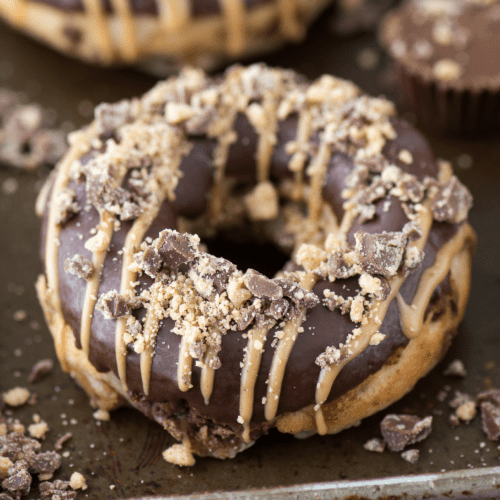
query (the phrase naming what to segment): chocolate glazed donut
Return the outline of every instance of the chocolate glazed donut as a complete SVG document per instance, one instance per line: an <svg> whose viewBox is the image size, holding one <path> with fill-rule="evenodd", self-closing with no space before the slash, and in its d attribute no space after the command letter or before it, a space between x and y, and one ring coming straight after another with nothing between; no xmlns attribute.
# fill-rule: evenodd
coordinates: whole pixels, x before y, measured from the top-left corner
<svg viewBox="0 0 500 500"><path fill-rule="evenodd" d="M103 65L139 63L147 69L158 72L169 73L187 63L210 69L229 60L271 51L289 41L299 41L304 38L307 28L332 0L13 0L0 0L0 16L17 28L21 29L68 55Z"/></svg>
<svg viewBox="0 0 500 500"><path fill-rule="evenodd" d="M109 410L127 401L162 424L175 437L184 442L166 451L168 461L185 465L194 463L193 454L223 458L234 456L274 425L282 432L336 433L397 400L437 363L446 350L466 307L475 235L466 220L472 200L466 188L452 174L450 164L435 160L424 138L410 126L396 118L390 102L365 96L352 84L326 75L310 85L293 72L257 66L230 68L223 77L211 81L200 71L186 70L178 77L159 84L141 99L98 107L92 126L71 136L71 149L41 193L37 208L44 218L42 251L46 272L36 285L61 363L88 392L94 405ZM194 232L203 237L240 227L253 237L268 237L291 255L291 261L273 279L253 270L240 270L228 260L208 254Z"/></svg>

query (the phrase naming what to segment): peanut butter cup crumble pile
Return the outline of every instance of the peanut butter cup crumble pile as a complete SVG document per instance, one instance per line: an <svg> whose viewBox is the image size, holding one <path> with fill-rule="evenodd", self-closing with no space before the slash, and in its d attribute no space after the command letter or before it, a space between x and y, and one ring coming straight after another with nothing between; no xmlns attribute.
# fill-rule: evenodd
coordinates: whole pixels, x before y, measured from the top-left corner
<svg viewBox="0 0 500 500"><path fill-rule="evenodd" d="M282 432L337 432L397 399L434 365L460 320L466 301L474 234L466 219L473 199L445 161L435 161L421 135L395 117L394 106L385 99L364 96L354 84L326 75L311 84L293 72L257 65L232 68L213 80L198 70L187 68L177 77L160 83L140 99L98 106L92 125L70 136L71 149L39 197L38 210L44 217L45 273L36 286L64 368L71 371L99 408L107 412L127 400L163 425L181 443L164 456L179 465L193 465L193 454L231 458L274 425ZM289 262L271 278L252 268L240 269L228 259L210 254L204 240L242 228L251 238L266 238L291 256ZM351 410L335 411L340 397ZM383 392L368 397L371 382ZM392 377L405 381L403 386L391 383ZM360 383L366 391L355 400ZM423 359L415 365L405 357Z"/></svg>

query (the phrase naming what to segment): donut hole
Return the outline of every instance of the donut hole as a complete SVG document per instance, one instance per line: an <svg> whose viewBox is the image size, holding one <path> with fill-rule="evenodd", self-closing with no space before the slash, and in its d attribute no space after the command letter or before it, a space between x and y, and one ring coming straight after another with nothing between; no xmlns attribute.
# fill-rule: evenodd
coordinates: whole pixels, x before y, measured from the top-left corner
<svg viewBox="0 0 500 500"><path fill-rule="evenodd" d="M271 277L283 268L291 257L268 241L252 239L252 232L251 231L240 231L232 235L227 232L222 232L213 238L202 240L207 246L209 252L217 257L222 257L230 261L237 266L240 270L244 272L249 268L255 269L265 275Z"/></svg>

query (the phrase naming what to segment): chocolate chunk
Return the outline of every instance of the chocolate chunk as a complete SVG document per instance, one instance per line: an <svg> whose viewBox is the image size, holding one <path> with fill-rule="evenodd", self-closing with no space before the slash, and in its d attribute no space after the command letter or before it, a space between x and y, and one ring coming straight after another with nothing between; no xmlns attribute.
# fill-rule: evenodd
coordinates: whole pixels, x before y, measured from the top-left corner
<svg viewBox="0 0 500 500"><path fill-rule="evenodd" d="M394 232L374 234L358 231L355 235L356 242L355 249L360 265L364 271L370 274L379 274L383 276L394 276L397 272L402 260L407 241L407 237L401 232Z"/></svg>
<svg viewBox="0 0 500 500"><path fill-rule="evenodd" d="M66 273L72 274L84 279L87 280L92 276L93 270L93 265L91 261L85 257L79 254L75 254L74 256L65 260L64 265L64 269Z"/></svg>
<svg viewBox="0 0 500 500"><path fill-rule="evenodd" d="M480 406L481 410L482 428L485 433L490 440L498 440L500 437L500 407L497 406L488 401L483 401Z"/></svg>
<svg viewBox="0 0 500 500"><path fill-rule="evenodd" d="M248 269L244 276L244 282L247 287L254 296L274 301L282 298L283 294L282 288L274 281L252 269Z"/></svg>
<svg viewBox="0 0 500 500"><path fill-rule="evenodd" d="M237 322L237 326L240 331L244 330L251 324L255 317L257 313L257 311L255 307L251 306L249 307L244 309L240 309L241 315L240 319Z"/></svg>
<svg viewBox="0 0 500 500"><path fill-rule="evenodd" d="M293 320L297 318L300 314L299 306L295 303L291 302L293 303L290 303L288 308L285 314L285 318L289 320Z"/></svg>
<svg viewBox="0 0 500 500"><path fill-rule="evenodd" d="M131 102L127 100L123 100L114 104L102 103L96 107L94 113L96 125L98 129L98 134L108 134L126 123L130 118Z"/></svg>
<svg viewBox="0 0 500 500"><path fill-rule="evenodd" d="M57 193L55 198L56 210L56 224L63 225L68 221L76 214L80 212L80 208L76 201L76 192L71 188L63 188Z"/></svg>
<svg viewBox="0 0 500 500"><path fill-rule="evenodd" d="M406 461L412 464L416 464L418 462L419 458L419 450L417 449L410 449L412 450L408 450L401 453L401 457Z"/></svg>
<svg viewBox="0 0 500 500"><path fill-rule="evenodd" d="M36 383L52 373L54 366L53 360L49 359L45 359L39 361L33 366L30 374L28 380L32 384Z"/></svg>
<svg viewBox="0 0 500 500"><path fill-rule="evenodd" d="M476 399L477 403L489 402L496 406L500 407L500 389L490 389L492 390L484 391L478 394Z"/></svg>
<svg viewBox="0 0 500 500"><path fill-rule="evenodd" d="M274 300L266 311L266 313L272 317L277 320L283 317L286 313L289 307L289 302L284 298Z"/></svg>
<svg viewBox="0 0 500 500"><path fill-rule="evenodd" d="M156 248L150 246L143 252L136 253L134 256L134 259L145 273L154 279L158 274L162 265L162 259L159 254Z"/></svg>
<svg viewBox="0 0 500 500"><path fill-rule="evenodd" d="M38 474L51 474L55 472L61 465L61 457L58 453L51 451L53 452L45 452L30 456L27 460L29 467L30 472Z"/></svg>
<svg viewBox="0 0 500 500"><path fill-rule="evenodd" d="M204 297L209 298L213 293L220 294L226 290L230 277L237 269L235 265L223 258L218 258L209 254L202 254L202 256L194 260L189 271L189 275L194 282L197 291Z"/></svg>
<svg viewBox="0 0 500 500"><path fill-rule="evenodd" d="M398 187L402 190L403 194L401 198L402 200L409 201L413 203L417 203L421 201L424 197L425 191L424 187L416 178L412 177L412 178L408 180L404 180L398 183Z"/></svg>
<svg viewBox="0 0 500 500"><path fill-rule="evenodd" d="M27 437L23 434L17 432L13 432L1 437L0 438L0 456L9 458L12 462L16 462L26 457L35 453L42 446L37 440Z"/></svg>
<svg viewBox="0 0 500 500"><path fill-rule="evenodd" d="M140 207L135 203L129 201L125 201L122 206L120 214L120 220L125 221L136 219L140 215L142 211Z"/></svg>
<svg viewBox="0 0 500 500"><path fill-rule="evenodd" d="M132 310L142 307L144 303L144 299L137 297L129 298L119 294L114 290L101 295L97 303L96 308L102 312L107 319L114 319L131 314Z"/></svg>
<svg viewBox="0 0 500 500"><path fill-rule="evenodd" d="M276 321L272 318L268 317L261 313L257 313L254 320L255 324L258 328L269 330L276 324Z"/></svg>
<svg viewBox="0 0 500 500"><path fill-rule="evenodd" d="M378 300L384 301L388 298L391 292L391 287L388 281L383 277L381 276L377 278L380 280L380 287L379 291L374 294L374 297Z"/></svg>
<svg viewBox="0 0 500 500"><path fill-rule="evenodd" d="M183 264L191 262L195 257L198 250L197 244L194 243L194 239L190 236L186 234L181 234L176 231L170 230L165 230L160 233L156 246L158 253L163 261L163 265L171 269L177 269Z"/></svg>
<svg viewBox="0 0 500 500"><path fill-rule="evenodd" d="M329 309L330 311L334 311L334 310L339 308L344 304L345 300L343 297L330 292L330 294L323 299L323 305Z"/></svg>
<svg viewBox="0 0 500 500"><path fill-rule="evenodd" d="M389 414L381 421L381 432L391 451L402 451L407 445L411 445L424 439L430 434L432 427L432 416L421 419L416 416L406 415L401 415Z"/></svg>
<svg viewBox="0 0 500 500"><path fill-rule="evenodd" d="M467 217L469 209L472 207L472 197L468 189L458 180L454 175L449 181L439 186L438 191L432 202L432 209L435 220L457 223L464 221Z"/></svg>
<svg viewBox="0 0 500 500"><path fill-rule="evenodd" d="M290 298L294 304L300 307L312 308L319 304L320 300L315 293L307 290L292 280L279 278L272 280L281 287L283 296Z"/></svg>
<svg viewBox="0 0 500 500"><path fill-rule="evenodd" d="M353 266L347 264L345 261L342 253L338 251L333 251L330 255L327 262L327 270L330 281L334 281L336 279L346 279L357 274Z"/></svg>
<svg viewBox="0 0 500 500"><path fill-rule="evenodd" d="M403 227L402 232L407 236L408 240L408 242L411 242L418 239L422 236L422 232L421 228L417 223L413 222L407 222Z"/></svg>
<svg viewBox="0 0 500 500"><path fill-rule="evenodd" d="M58 496L62 500L74 500L77 496L77 491L67 491L70 487L70 481L55 480L54 482L49 482L47 481L40 483L39 488L40 494L40 498L47 498L51 499Z"/></svg>
<svg viewBox="0 0 500 500"><path fill-rule="evenodd" d="M31 486L32 478L28 471L28 464L26 460L20 460L15 463L9 468L8 473L9 477L3 480L1 484L3 489L7 491L8 493L19 494L23 496L28 494Z"/></svg>

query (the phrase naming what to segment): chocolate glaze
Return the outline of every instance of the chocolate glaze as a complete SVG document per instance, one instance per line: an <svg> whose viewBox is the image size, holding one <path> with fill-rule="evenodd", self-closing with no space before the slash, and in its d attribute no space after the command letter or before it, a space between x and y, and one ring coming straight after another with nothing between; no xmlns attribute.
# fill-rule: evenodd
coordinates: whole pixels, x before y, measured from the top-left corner
<svg viewBox="0 0 500 500"><path fill-rule="evenodd" d="M219 0L191 0L191 13L193 17L200 17L220 14L221 10ZM66 12L80 12L84 10L82 0L34 0L34 1L45 4ZM150 15L158 15L157 1L153 0L130 0L130 7L135 14ZM272 0L244 0L245 8L250 9L256 6L270 2ZM106 13L113 13L112 0L101 0L103 8Z"/></svg>
<svg viewBox="0 0 500 500"><path fill-rule="evenodd" d="M173 321L167 318L160 326L153 363L149 397L144 397L139 365L140 356L128 345L127 368L127 382L130 391L145 401L167 402L174 407L185 402L204 417L223 423L235 422L239 412L240 365L247 342L239 332L230 332L223 338L220 356L222 367L216 371L213 391L209 405L205 404L199 388L200 368L193 367L192 389L184 393L178 389L177 372L180 337L172 333ZM295 343L285 372L278 414L297 410L314 403L315 388L320 370L314 359L328 347L344 341L354 326L348 317L319 305L309 311L301 333ZM165 203L147 234L154 239L162 229L175 228L178 215L194 215L204 210L211 183L210 156L214 146L207 139L193 138L194 147L181 164L183 174L176 191L178 198L174 203ZM64 272L64 260L78 253L90 258L92 253L84 249L79 234L86 240L99 221L97 212L92 209L78 214L63 227L60 235L59 270L63 315L74 332L79 332L83 299L87 282ZM394 300L390 305L380 330L388 337L378 345L369 347L345 366L335 382L328 401L337 398L359 384L382 366L395 351L409 343L401 329L398 308ZM393 120L397 138L387 143L384 153L389 160L421 179L427 176L436 177L438 170L436 162L426 142L420 134L404 122ZM231 147L226 175L232 175L245 182L254 178L257 135L244 116L239 116L235 127L239 140ZM115 355L115 321L107 319L97 310L93 317L89 360L100 371L117 371ZM414 295L421 273L433 263L438 250L457 230L452 224L434 223L425 248L425 258L421 267L409 275L400 290L408 304ZM339 218L343 213L340 193L353 164L347 156L337 153L332 156L323 195ZM120 230L115 233L107 256L98 295L120 288L122 261L118 251L122 248L131 222L122 222ZM398 202L393 204L388 212L382 211L383 199L377 203L377 213L373 220L362 224L355 223L347 238L360 229L370 232L397 231L408 221ZM296 135L297 118L293 116L281 123L278 134L279 142L274 153L271 174L275 179L291 175L286 166L289 159L283 145ZM266 395L266 383L274 350L271 344L275 329L267 337L255 390L253 423L264 422L262 398ZM321 298L326 287L343 296L352 295L358 286L356 277L331 283L320 280L313 289ZM397 160L398 152L404 148L412 152L415 162L409 166ZM86 197L84 183L72 184L80 206L84 206ZM436 298L448 294L447 278L436 288ZM150 287L152 279L143 274L139 290ZM137 318L144 316L144 310L139 310Z"/></svg>

